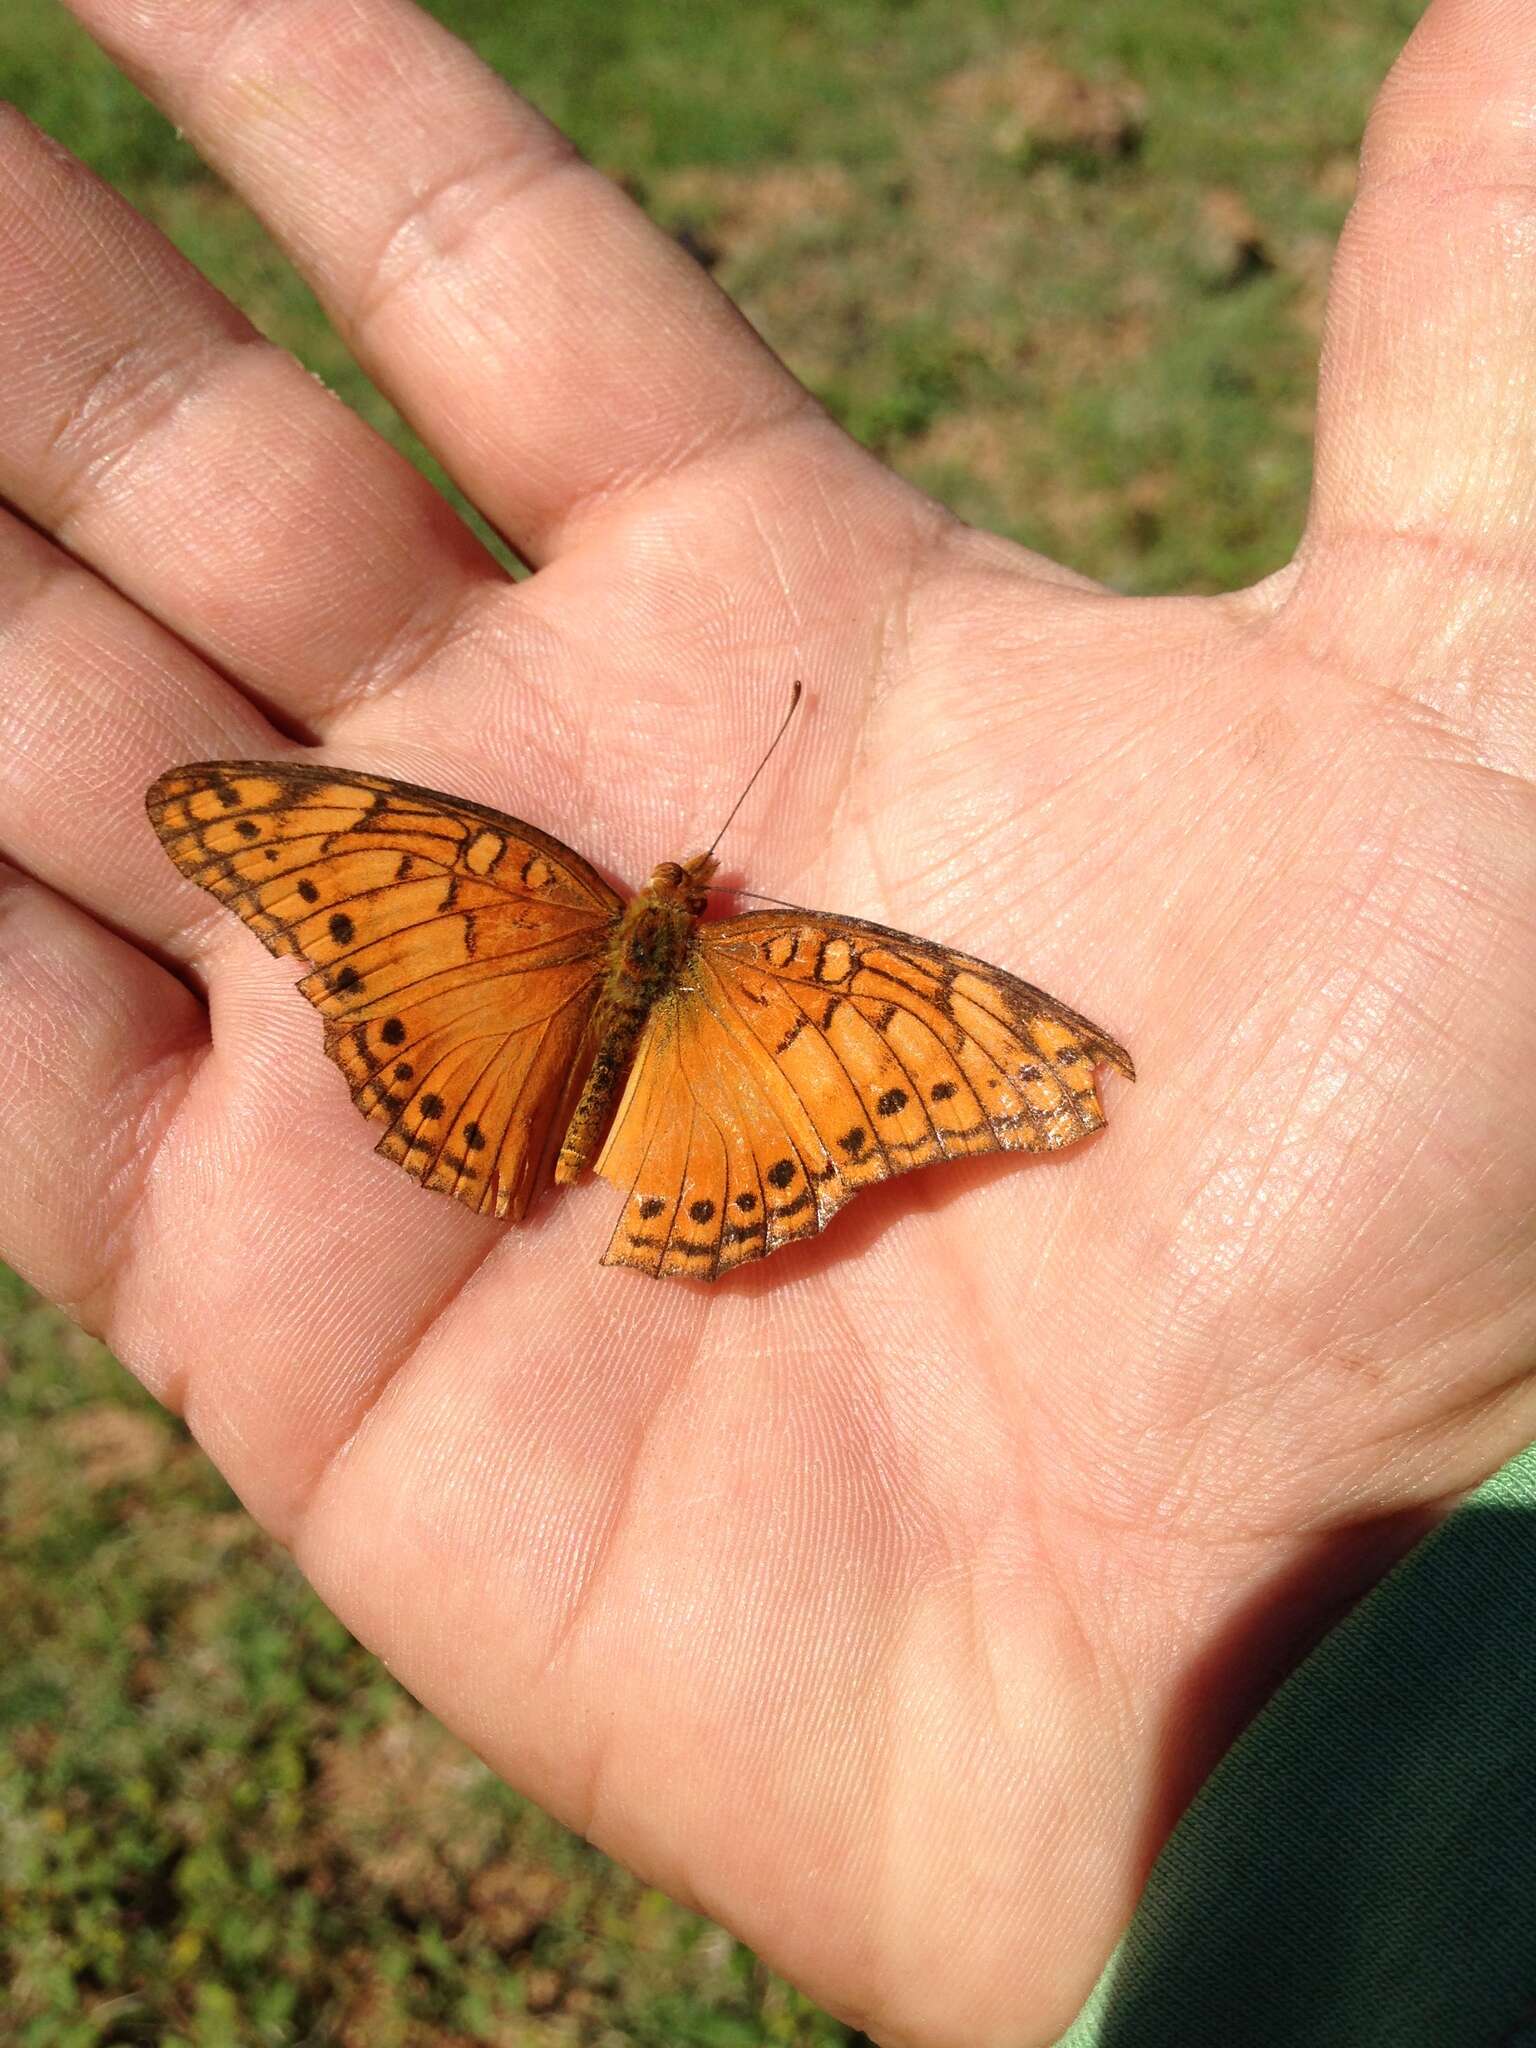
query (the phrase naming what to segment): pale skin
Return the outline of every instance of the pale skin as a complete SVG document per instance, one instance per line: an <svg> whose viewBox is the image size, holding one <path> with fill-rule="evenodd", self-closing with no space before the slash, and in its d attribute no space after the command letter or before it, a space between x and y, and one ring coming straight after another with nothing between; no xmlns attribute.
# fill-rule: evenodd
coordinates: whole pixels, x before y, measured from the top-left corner
<svg viewBox="0 0 1536 2048"><path fill-rule="evenodd" d="M172 1405L349 1626L505 1776L655 1882L722 1919L829 2007L912 2048L1016 2048L1053 2039L1094 1981L1180 1808L1292 1662L1408 1544L1536 1429L1536 947L1532 157L1536 15L1513 0L1435 0L1378 105L1329 303L1314 502L1298 559L1261 587L1218 599L1129 601L951 520L830 426L683 254L441 29L397 0L75 0L74 11L276 229L373 375L538 573L514 587L408 466L190 272L151 229L12 113L0 126L0 722L1 1251ZM1134 1051L1140 1082L1103 1077L1111 1129L1060 1158L939 1167L865 1194L823 1236L711 1289L598 1268L618 1197L588 1180L511 1233L419 1188L375 1155L287 967L170 867L143 818L143 787L172 762L323 747L327 758L486 800L554 831L629 885L709 841L799 677L810 687L797 727L722 848L727 880L961 945L1078 1005Z"/></svg>

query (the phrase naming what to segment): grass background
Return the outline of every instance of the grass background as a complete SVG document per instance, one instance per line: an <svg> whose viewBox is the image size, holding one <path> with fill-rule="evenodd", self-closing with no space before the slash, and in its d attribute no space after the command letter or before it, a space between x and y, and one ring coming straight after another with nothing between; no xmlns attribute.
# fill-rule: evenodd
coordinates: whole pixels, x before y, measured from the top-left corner
<svg viewBox="0 0 1536 2048"><path fill-rule="evenodd" d="M1097 0L691 0L437 0L431 9L533 98L696 254L852 432L958 510L1129 591L1232 588L1280 566L1295 542L1305 505L1315 357L1329 253L1352 190L1355 152L1371 93L1420 9L1406 0ZM0 2030L5 2048L245 2048L390 2048L834 2044L857 2040L770 1974L738 1943L628 1878L501 1786L407 1697L306 1592L283 1556L256 1531L180 1426L155 1409L107 1355L0 1270ZM430 461L341 351L308 294L246 213L48 0L10 0L0 32L0 89L127 193L264 326L433 473Z"/></svg>

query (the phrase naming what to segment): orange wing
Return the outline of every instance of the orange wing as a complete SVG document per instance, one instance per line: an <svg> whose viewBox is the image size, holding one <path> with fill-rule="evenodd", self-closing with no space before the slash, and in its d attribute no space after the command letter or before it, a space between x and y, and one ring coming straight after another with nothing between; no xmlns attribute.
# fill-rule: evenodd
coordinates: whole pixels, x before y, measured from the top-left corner
<svg viewBox="0 0 1536 2048"><path fill-rule="evenodd" d="M627 1191L628 1200L603 1262L707 1279L816 1232L862 1187L929 1162L996 1151L1060 1149L1105 1124L1093 1077L1103 1061L1134 1078L1131 1056L1097 1027L1034 987L978 960L873 924L824 914L772 912L702 925L678 984L652 1011L597 1172Z"/></svg>
<svg viewBox="0 0 1536 2048"><path fill-rule="evenodd" d="M365 1114L387 1126L377 1148L424 1184L452 1194L479 1212L520 1218L542 1181L549 1152L561 1135L620 899L580 857L543 832L490 809L388 779L322 766L237 761L180 766L159 778L146 797L150 819L177 868L236 912L275 955L299 955L314 969L298 986L325 1018L325 1045Z"/></svg>

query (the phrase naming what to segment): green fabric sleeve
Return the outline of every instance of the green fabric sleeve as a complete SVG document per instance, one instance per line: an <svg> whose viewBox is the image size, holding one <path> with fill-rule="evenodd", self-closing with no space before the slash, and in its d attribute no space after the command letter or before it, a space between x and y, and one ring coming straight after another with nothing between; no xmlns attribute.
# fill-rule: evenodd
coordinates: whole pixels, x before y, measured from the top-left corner
<svg viewBox="0 0 1536 2048"><path fill-rule="evenodd" d="M1536 1447L1502 1469L1422 1543L1307 1658L1223 1760L1184 1816L1155 1867L1131 1927L1061 2048L1507 2048L1536 2048Z"/></svg>

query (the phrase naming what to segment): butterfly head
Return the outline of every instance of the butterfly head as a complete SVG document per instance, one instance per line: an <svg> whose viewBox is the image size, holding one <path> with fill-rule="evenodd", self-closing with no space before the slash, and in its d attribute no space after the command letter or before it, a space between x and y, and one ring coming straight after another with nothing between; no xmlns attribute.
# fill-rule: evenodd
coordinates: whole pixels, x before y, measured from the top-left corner
<svg viewBox="0 0 1536 2048"><path fill-rule="evenodd" d="M701 916L706 906L709 881L720 864L711 852L694 855L684 863L664 862L657 865L650 878L647 893L660 898L679 900L692 916Z"/></svg>

